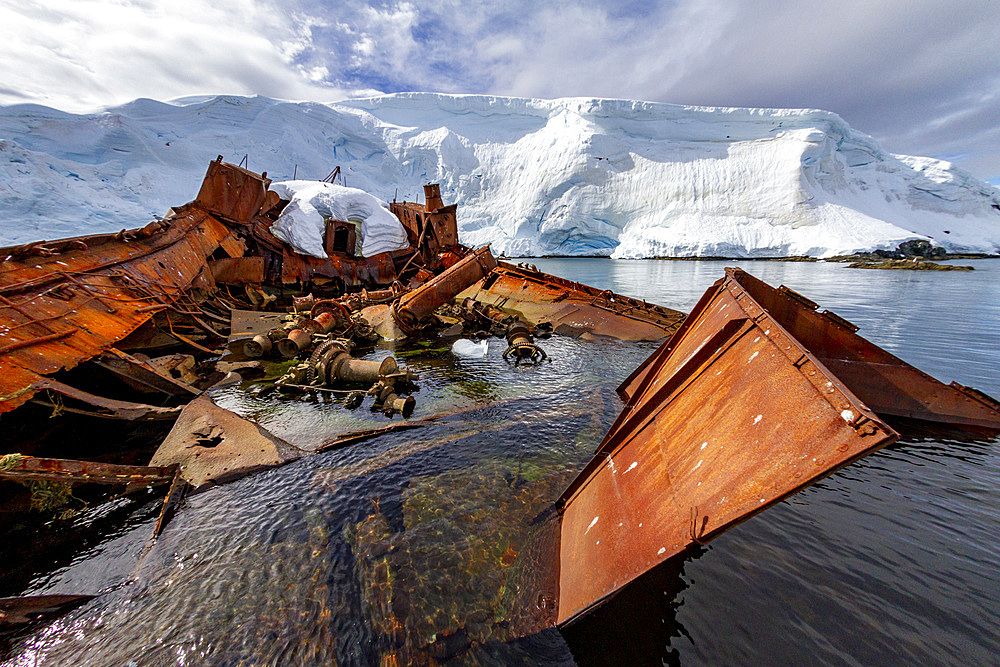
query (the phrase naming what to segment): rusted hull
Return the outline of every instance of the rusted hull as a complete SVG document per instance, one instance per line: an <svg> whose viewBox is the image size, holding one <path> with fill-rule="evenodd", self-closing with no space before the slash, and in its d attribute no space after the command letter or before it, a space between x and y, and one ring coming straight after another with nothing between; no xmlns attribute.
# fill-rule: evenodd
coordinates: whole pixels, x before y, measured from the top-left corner
<svg viewBox="0 0 1000 667"><path fill-rule="evenodd" d="M72 367L129 335L158 311L170 308L182 294L194 287L210 289L215 285L205 261L231 233L227 227L200 210L184 210L165 225L148 227L145 236L140 229L131 240L112 237L82 237L59 252L39 257L22 248L7 250L7 258L0 262L0 413L15 408L33 395L32 385L42 377Z"/></svg>
<svg viewBox="0 0 1000 667"><path fill-rule="evenodd" d="M661 340L673 333L684 319L684 313L567 280L526 267L500 262L498 266L482 284L466 293L477 301L498 307L535 325L544 322L551 323L556 333L577 337L608 337L631 341L650 340Z"/></svg>
<svg viewBox="0 0 1000 667"><path fill-rule="evenodd" d="M558 623L570 622L636 578L692 544L700 544L846 464L893 441L898 435L889 427L742 286L743 273L729 269L726 278L710 288L680 330L637 370L624 389L628 403L598 448L597 455L560 498L562 516Z"/></svg>

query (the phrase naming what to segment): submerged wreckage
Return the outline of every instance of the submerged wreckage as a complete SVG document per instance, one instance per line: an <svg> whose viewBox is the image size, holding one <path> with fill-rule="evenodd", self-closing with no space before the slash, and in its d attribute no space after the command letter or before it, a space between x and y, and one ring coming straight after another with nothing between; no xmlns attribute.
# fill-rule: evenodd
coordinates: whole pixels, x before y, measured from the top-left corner
<svg viewBox="0 0 1000 667"><path fill-rule="evenodd" d="M168 489L155 533L159 533L188 488L195 490L399 428L415 428L435 418L411 420L417 375L389 357L373 362L352 356L378 343L439 330L505 338L510 363L541 363L548 358L543 341L549 334L665 342L618 388L625 406L586 467L555 502L560 518L558 585L551 622L568 627L641 576L692 545L703 542L898 437L882 417L897 416L975 429L1000 430L1000 403L974 389L942 384L857 335L855 326L787 288L774 289L740 270L728 269L689 315L495 259L487 247L474 250L459 244L455 205L444 206L437 185L425 186L425 203L393 202L389 206L405 242L367 257L359 252L366 220L321 218L316 236L324 252L302 253L275 225L291 201L279 195L266 177L221 161L212 162L196 199L141 229L0 249L0 410L21 435L3 443L0 478L30 486L35 495L47 485L101 484L132 491L159 485ZM202 391L220 381L237 382L267 361L296 360L264 390L339 398L349 410L363 406L404 419L376 429L346 433L306 452L213 403ZM145 466L101 452L87 460L45 457L35 424L18 409L30 402L68 413L132 422L174 425ZM58 600L10 599L0 601L0 625L69 606L78 598L61 595ZM0 483L0 502L27 512L24 486Z"/></svg>

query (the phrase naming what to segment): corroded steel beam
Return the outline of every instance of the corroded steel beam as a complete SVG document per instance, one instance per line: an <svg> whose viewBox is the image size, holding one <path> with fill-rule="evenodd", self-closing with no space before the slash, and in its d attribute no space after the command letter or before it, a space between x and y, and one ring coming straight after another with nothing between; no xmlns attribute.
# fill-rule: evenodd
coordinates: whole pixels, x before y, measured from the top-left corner
<svg viewBox="0 0 1000 667"><path fill-rule="evenodd" d="M62 459L41 458L17 455L12 459L8 456L0 469L0 479L8 479L18 481L30 481L39 480L75 483L127 484L133 487L157 486L171 483L177 466L159 467L124 465Z"/></svg>

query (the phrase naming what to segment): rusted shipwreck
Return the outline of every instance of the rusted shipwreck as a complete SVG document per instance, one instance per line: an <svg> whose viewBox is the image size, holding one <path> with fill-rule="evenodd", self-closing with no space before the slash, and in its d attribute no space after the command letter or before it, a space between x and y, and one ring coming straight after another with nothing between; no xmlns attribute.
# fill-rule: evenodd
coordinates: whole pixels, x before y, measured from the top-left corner
<svg viewBox="0 0 1000 667"><path fill-rule="evenodd" d="M437 185L425 186L425 203L393 202L388 206L406 231L409 247L364 258L355 252L356 227L348 221L325 220L324 258L301 255L271 232L287 202L270 189L268 178L220 160L212 162L196 199L141 229L0 249L0 412L10 412L30 401L72 412L122 420L177 423L147 466L26 456L4 445L0 478L112 484L130 490L152 486L169 487L158 532L188 486L203 487L307 455L199 396L228 370L246 370L243 361L270 355L301 360L273 384L277 391L343 393L346 407L367 400L387 415L408 415L407 384L417 379L392 359L373 362L353 358L354 347L446 327L506 337L513 362L538 363L547 357L538 341L548 334L665 342L619 386L624 408L583 471L555 502L560 518L557 593L550 622L567 629L643 574L898 437L884 416L936 421L963 428L1000 430L1000 404L973 388L942 384L857 335L853 325L789 289L771 287L735 268L707 291L690 315L495 259L487 247L475 250L459 244L455 206L444 206ZM128 392L80 387L78 367L96 369L156 398L136 402ZM322 447L344 446L386 430L340 434ZM193 462L205 440L212 441L212 456ZM339 390L339 382L361 384L361 389ZM419 419L387 428L419 427ZM228 349L237 362L217 360ZM194 358L215 360L206 368Z"/></svg>

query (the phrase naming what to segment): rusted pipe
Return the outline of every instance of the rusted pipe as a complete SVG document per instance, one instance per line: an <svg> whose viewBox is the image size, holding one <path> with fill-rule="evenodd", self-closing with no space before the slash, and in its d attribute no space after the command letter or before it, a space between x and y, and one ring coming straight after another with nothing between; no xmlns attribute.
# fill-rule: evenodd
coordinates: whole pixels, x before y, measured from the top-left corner
<svg viewBox="0 0 1000 667"><path fill-rule="evenodd" d="M330 332L337 323L337 317L331 312L322 312L315 317L314 321L319 325L318 332L325 334Z"/></svg>
<svg viewBox="0 0 1000 667"><path fill-rule="evenodd" d="M404 331L412 331L419 327L420 321L428 317L439 307L490 273L498 264L487 246L471 253L451 267L401 298L399 302L390 308L392 317Z"/></svg>
<svg viewBox="0 0 1000 667"><path fill-rule="evenodd" d="M267 336L262 334L258 334L249 341L245 342L243 346L244 355L248 358L253 359L259 358L270 354L273 348L271 339Z"/></svg>
<svg viewBox="0 0 1000 667"><path fill-rule="evenodd" d="M340 354L330 369L331 378L342 382L359 383L372 383L377 381L381 378L398 371L397 361L392 357L387 357L380 361L371 361L355 359L345 354Z"/></svg>
<svg viewBox="0 0 1000 667"><path fill-rule="evenodd" d="M308 347L311 342L311 338L316 329L311 328L302 328L291 330L286 338L278 341L277 346L278 351L284 358L293 358L300 352Z"/></svg>

